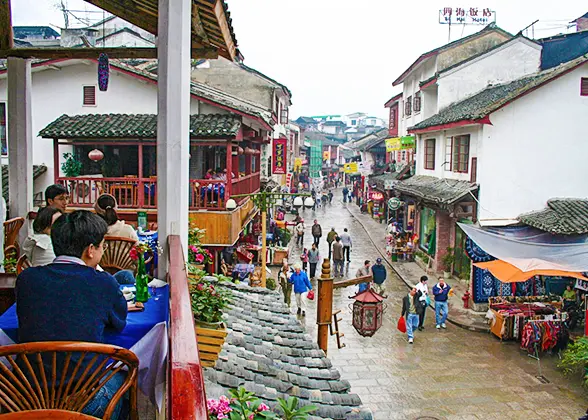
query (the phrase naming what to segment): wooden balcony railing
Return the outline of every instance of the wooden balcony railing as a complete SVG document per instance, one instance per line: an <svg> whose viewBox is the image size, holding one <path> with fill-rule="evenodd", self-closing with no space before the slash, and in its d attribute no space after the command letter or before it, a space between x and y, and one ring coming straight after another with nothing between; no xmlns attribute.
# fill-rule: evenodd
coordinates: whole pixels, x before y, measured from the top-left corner
<svg viewBox="0 0 588 420"><path fill-rule="evenodd" d="M101 194L108 193L116 198L119 208L146 209L157 209L157 177L147 178L128 177L116 178L84 177L60 177L57 182L66 186L70 193L70 206L75 207L92 207ZM216 179L206 180L191 179L189 192L189 210L224 210L227 198L226 193L226 181ZM232 179L231 188L232 194L248 194L260 190L260 173L257 172L246 176Z"/></svg>

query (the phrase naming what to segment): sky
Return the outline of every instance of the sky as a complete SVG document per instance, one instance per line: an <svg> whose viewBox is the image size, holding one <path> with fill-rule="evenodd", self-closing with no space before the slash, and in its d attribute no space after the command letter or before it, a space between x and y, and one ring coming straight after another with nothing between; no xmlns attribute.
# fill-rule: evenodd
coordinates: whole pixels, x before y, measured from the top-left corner
<svg viewBox="0 0 588 420"><path fill-rule="evenodd" d="M588 4L583 0L488 0L481 2L460 0L456 1L418 0L407 1L389 0L227 0L240 50L245 58L245 63L287 86L293 93L290 116L295 118L302 115L346 114L354 112L362 112L386 118L385 102L400 91L400 86L392 87L392 82L421 54L448 42L448 26L439 24L439 10L445 7L486 8L496 11L497 26L515 34L538 19L533 31L529 30L526 36L540 38L574 30L566 27L570 21L588 12ZM14 25L43 25L64 26L63 14L56 6L59 0L19 0L12 3ZM77 18L96 21L102 19L102 12L82 0L62 0ZM451 41L481 30L482 26L451 26ZM81 22L70 15L70 26L80 26Z"/></svg>

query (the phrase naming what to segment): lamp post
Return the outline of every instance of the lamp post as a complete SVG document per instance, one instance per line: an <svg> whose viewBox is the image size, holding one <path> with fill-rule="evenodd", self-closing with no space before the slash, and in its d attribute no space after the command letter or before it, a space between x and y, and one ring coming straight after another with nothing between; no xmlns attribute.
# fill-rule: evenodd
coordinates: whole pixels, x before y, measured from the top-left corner
<svg viewBox="0 0 588 420"><path fill-rule="evenodd" d="M275 192L277 193L263 191L258 193L233 195L227 201L226 206L227 210L233 210L237 208L237 204L234 198L250 197L259 209L261 214L262 233L262 238L261 263L262 267L261 278L261 287L266 287L266 283L267 275L266 271L267 267L267 230L266 226L267 210L273 204L287 196L296 196L292 205L297 209L303 206L310 208L314 206L314 201L309 194L296 194ZM307 197L303 202L302 197Z"/></svg>

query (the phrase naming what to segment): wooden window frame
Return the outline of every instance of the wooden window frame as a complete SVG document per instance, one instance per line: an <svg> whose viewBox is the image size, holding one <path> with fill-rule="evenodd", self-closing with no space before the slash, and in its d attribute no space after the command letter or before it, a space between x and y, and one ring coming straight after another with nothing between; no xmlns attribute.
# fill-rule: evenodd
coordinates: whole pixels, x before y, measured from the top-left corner
<svg viewBox="0 0 588 420"><path fill-rule="evenodd" d="M408 117L412 115L412 96L409 96L406 101L405 104L405 116Z"/></svg>
<svg viewBox="0 0 588 420"><path fill-rule="evenodd" d="M452 137L452 171L456 173L469 173L470 145L471 141L471 137L468 133L467 135L461 135ZM467 140L467 142L462 142L462 140Z"/></svg>
<svg viewBox="0 0 588 420"><path fill-rule="evenodd" d="M435 170L435 156L436 138L424 139L425 144L424 151L424 169L429 170Z"/></svg>
<svg viewBox="0 0 588 420"><path fill-rule="evenodd" d="M445 152L444 171L449 171L450 173L453 169L453 164L452 166L453 158L453 137L446 137L445 144Z"/></svg>
<svg viewBox="0 0 588 420"><path fill-rule="evenodd" d="M580 96L588 96L588 77L583 77L581 78L580 89Z"/></svg>
<svg viewBox="0 0 588 420"><path fill-rule="evenodd" d="M422 96L420 92L416 92L414 96L414 104L413 109L415 114L421 112L422 98Z"/></svg>
<svg viewBox="0 0 588 420"><path fill-rule="evenodd" d="M282 125L288 124L289 120L289 109L286 105L286 107L282 107L280 117L280 121Z"/></svg>
<svg viewBox="0 0 588 420"><path fill-rule="evenodd" d="M471 163L470 182L472 183L476 183L477 181L477 157L472 157L471 159Z"/></svg>
<svg viewBox="0 0 588 420"><path fill-rule="evenodd" d="M93 107L97 106L97 104L96 85L83 85L83 89L82 106L87 107ZM93 103L87 103L86 100L87 95L85 90L90 88L93 90Z"/></svg>

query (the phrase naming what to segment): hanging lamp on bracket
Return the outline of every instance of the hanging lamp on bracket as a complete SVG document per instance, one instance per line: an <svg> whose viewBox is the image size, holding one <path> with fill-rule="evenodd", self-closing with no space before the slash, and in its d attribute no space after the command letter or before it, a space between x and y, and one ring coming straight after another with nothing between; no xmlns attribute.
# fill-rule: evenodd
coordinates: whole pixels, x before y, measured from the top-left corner
<svg viewBox="0 0 588 420"><path fill-rule="evenodd" d="M100 91L107 91L108 87L109 77L109 59L107 54L101 53L98 59L98 85Z"/></svg>

